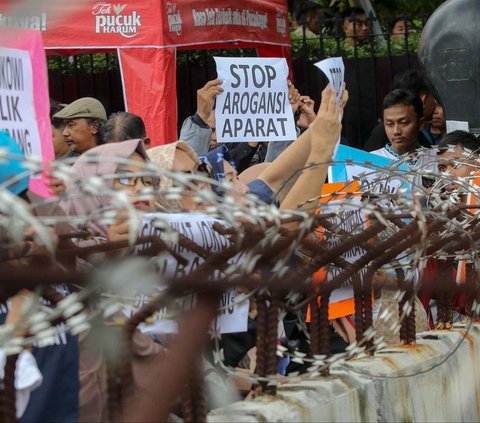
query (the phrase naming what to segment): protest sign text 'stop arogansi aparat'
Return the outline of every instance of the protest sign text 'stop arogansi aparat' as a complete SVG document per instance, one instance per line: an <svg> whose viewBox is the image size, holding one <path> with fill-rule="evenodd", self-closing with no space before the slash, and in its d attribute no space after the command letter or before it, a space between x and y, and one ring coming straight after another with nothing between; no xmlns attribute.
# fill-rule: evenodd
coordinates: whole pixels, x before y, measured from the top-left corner
<svg viewBox="0 0 480 423"><path fill-rule="evenodd" d="M257 58L216 58L218 78L223 81L222 87L225 91L218 95L216 103L216 128L218 142L286 141L296 139L296 133L292 110L288 98L288 87L287 83L288 67L285 59Z"/></svg>

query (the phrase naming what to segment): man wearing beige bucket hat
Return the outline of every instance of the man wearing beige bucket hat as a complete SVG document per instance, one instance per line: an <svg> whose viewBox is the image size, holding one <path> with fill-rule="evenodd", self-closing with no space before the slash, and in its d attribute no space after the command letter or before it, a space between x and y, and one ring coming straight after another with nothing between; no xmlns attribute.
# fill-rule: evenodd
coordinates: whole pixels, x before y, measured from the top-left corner
<svg viewBox="0 0 480 423"><path fill-rule="evenodd" d="M65 141L70 147L72 151L78 154L82 154L92 148L103 143L100 135L102 126L107 121L107 115L104 107L101 102L94 98L88 97L83 97L71 103L53 116L52 118L61 119L65 122L65 127L63 134Z"/></svg>

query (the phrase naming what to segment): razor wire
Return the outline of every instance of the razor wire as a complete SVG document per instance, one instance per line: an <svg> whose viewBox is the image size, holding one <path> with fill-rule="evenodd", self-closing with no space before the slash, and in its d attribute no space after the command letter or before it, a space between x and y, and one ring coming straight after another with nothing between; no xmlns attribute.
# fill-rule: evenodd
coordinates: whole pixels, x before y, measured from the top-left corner
<svg viewBox="0 0 480 423"><path fill-rule="evenodd" d="M248 301L256 307L257 367L255 372L246 375L226 365L221 345L222 335L214 324L211 328L213 362L227 375L246 378L255 385L257 394L274 393L279 382L277 374L278 360L286 357L304 367L300 374L290 373L284 380L294 381L326 375L331 367L385 348L387 344L374 328L372 304L373 280L378 271L389 273L396 282L393 297L399 306L398 313L385 312L377 317L406 343L416 342L414 307L415 298L422 287L422 279L428 260L444 263L444 275L461 262L466 267L466 281L460 286L451 278L439 284L441 328L452 328L452 306L449 298L459 289L467 293L466 318L476 319L479 313L478 264L477 248L480 232L477 228L479 190L474 177L458 178L430 167L407 169L412 161L435 162L435 156L420 151L385 169L366 162L330 162L310 166L358 166L364 170L340 189L308 200L297 210L281 210L273 205L265 205L252 194L240 195L232 184L214 181L200 174L185 174L162 170L150 163L142 164L140 172L77 178L68 160L49 164L53 176L63 180L68 189L57 198L39 199L28 204L7 190L13 179L0 185L0 246L9 256L1 264L4 283L1 298L3 302L25 287L33 292L25 306L29 312L19 325L0 325L0 344L8 354L17 354L24 348L33 345L47 345L55 342L55 325L60 321L74 335L102 326L108 330L111 325L123 327L131 333L161 310L160 320L178 321L185 311L185 297L193 307L195 296L241 289L232 302L218 307L217 314ZM331 297L342 288L350 291L355 301L356 339L343 353L331 355L328 348L328 305ZM180 202L188 196L210 226L209 230L223 241L214 248L207 248L174 226L175 219L188 222L190 210L183 210ZM293 313L310 346L306 353L278 343L278 326L287 312ZM155 182L167 177L174 182L165 193L153 187L135 193L113 189L113 178L150 176ZM120 212L130 228L128 241L112 242L92 229L96 225L109 226L117 220ZM70 201L86 201L93 197L108 198L107 205L83 215L70 216L57 212ZM139 202L153 200L162 207L146 223L143 212L135 209L132 196ZM464 158L455 159L455 167L468 166L473 170L479 168L479 160L466 153ZM28 159L25 163L26 174L37 175L44 169L40 162ZM26 242L45 247L41 255L22 255ZM287 189L301 172L308 172L308 167L298 171L281 189ZM170 270L184 268L193 260L188 274ZM310 307L310 324L305 324L305 308ZM1 151L1 159L17 159ZM118 159L118 164L131 164L129 160ZM218 186L219 195L207 186ZM313 274L324 275L314 282ZM76 187L75 195L69 193L72 186ZM147 225L150 233L141 235ZM106 159L91 157L92 162ZM39 209L47 210L44 216Z"/></svg>

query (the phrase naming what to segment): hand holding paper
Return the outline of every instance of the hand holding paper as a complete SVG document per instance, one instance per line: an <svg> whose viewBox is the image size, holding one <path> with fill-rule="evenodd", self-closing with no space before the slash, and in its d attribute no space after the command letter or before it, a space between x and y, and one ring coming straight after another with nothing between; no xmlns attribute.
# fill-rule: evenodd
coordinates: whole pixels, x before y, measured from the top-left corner
<svg viewBox="0 0 480 423"><path fill-rule="evenodd" d="M297 126L301 128L308 128L311 123L315 120L316 116L314 109L315 102L308 96L301 96L299 102L298 109L300 112L300 116L297 122Z"/></svg>
<svg viewBox="0 0 480 423"><path fill-rule="evenodd" d="M333 87L336 93L336 101L338 106L341 100L342 94L342 90L344 82L345 66L341 57L335 57L331 58L325 59L319 62L315 63L316 68L317 67L324 73L328 80L330 85Z"/></svg>
<svg viewBox="0 0 480 423"><path fill-rule="evenodd" d="M289 101L292 106L293 113L297 110L301 96L298 90L290 80L289 79L287 83L288 85L288 97Z"/></svg>
<svg viewBox="0 0 480 423"><path fill-rule="evenodd" d="M323 90L321 104L317 116L310 126L311 136L311 148L313 154L317 149L319 154L325 154L325 150L330 150L333 155L333 150L340 135L341 125L339 117L342 109L336 104L336 93L330 85Z"/></svg>

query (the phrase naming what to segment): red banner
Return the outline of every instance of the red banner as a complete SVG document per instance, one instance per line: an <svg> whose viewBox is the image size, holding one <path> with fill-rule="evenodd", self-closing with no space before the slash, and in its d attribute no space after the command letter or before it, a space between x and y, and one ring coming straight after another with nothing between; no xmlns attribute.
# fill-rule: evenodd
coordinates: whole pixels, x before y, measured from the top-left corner
<svg viewBox="0 0 480 423"><path fill-rule="evenodd" d="M46 48L54 53L63 51L68 54L101 50L125 50L121 55L122 72L127 109L145 119L148 134L152 137L153 146L172 141L176 138L176 97L174 48L200 48L257 47L260 56L289 57L290 42L287 4L286 0L245 0L241 1L225 0L126 0L122 2L114 2L93 0L52 0L45 2L30 0L0 0L0 26L29 28L41 31Z"/></svg>
<svg viewBox="0 0 480 423"><path fill-rule="evenodd" d="M281 45L289 45L289 27L287 6L285 0L246 0L242 1L222 0L181 0L173 1L151 0L132 0L124 2L51 0L47 3L41 2L39 6L25 14L25 8L17 11L11 1L0 0L0 26L14 26L40 30L43 34L46 47L57 49L137 47L192 46L235 42L246 43L263 43Z"/></svg>
<svg viewBox="0 0 480 423"><path fill-rule="evenodd" d="M179 46L192 46L202 44L234 42L238 41L243 42L263 43L283 45L290 45L288 13L286 1L278 0L246 0L242 1L222 0L196 0L190 1L179 0L165 2L165 7L161 10L163 22L165 44Z"/></svg>

